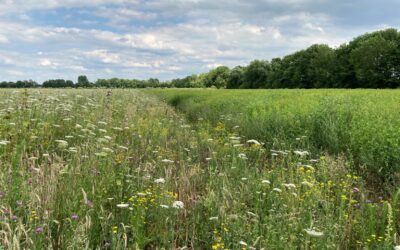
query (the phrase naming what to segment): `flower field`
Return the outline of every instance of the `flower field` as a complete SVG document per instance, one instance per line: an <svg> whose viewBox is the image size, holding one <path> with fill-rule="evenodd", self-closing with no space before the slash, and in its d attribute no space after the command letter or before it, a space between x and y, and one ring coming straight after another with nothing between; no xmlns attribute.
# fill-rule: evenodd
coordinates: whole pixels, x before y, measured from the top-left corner
<svg viewBox="0 0 400 250"><path fill-rule="evenodd" d="M0 249L391 249L400 244L400 192L391 186L379 192L370 182L372 176L386 180L388 175L396 175L398 154L399 113L394 109L400 100L396 91L377 94L357 95L355 91L346 96L345 91L297 93L295 99L288 98L288 93L273 92L268 98L270 105L260 105L265 99L245 93L214 90L152 91L176 106L186 114L181 114L148 91L120 90L74 90L0 90ZM384 141L387 147L380 148Z"/></svg>

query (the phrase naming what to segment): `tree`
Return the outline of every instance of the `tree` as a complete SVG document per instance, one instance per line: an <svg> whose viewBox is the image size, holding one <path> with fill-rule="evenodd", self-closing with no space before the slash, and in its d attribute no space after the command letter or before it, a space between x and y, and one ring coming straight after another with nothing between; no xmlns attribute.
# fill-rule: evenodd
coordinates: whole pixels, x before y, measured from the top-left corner
<svg viewBox="0 0 400 250"><path fill-rule="evenodd" d="M251 89L259 88L263 88L267 87L268 80L268 76L270 72L270 65L268 61L264 60L254 60L245 68L244 75L244 83L239 87L242 88L253 88Z"/></svg>
<svg viewBox="0 0 400 250"><path fill-rule="evenodd" d="M231 89L236 89L243 85L245 78L244 80L244 76L245 68L241 66L238 66L234 68L230 71L227 81L227 85L226 88Z"/></svg>
<svg viewBox="0 0 400 250"><path fill-rule="evenodd" d="M357 47L352 50L350 54L350 62L353 64L355 73L357 79L362 85L362 87L373 88L392 88L400 86L400 33L393 29L388 29L383 31L380 31L365 35L358 40L360 40Z"/></svg>
<svg viewBox="0 0 400 250"><path fill-rule="evenodd" d="M87 87L91 87L92 84L90 83L88 79L85 75L82 75L78 77L78 81L76 85L76 87L87 88Z"/></svg>
<svg viewBox="0 0 400 250"><path fill-rule="evenodd" d="M227 86L227 82L229 75L230 70L228 67L224 66L220 66L210 71L207 75L205 79L205 86L208 87L214 86L218 88L224 88Z"/></svg>

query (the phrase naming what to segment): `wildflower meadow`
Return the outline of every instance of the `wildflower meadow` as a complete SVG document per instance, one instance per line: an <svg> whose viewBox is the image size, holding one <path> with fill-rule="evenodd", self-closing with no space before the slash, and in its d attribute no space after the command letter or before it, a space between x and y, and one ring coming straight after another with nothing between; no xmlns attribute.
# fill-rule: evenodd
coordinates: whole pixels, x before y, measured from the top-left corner
<svg viewBox="0 0 400 250"><path fill-rule="evenodd" d="M329 99L335 108L331 110L312 101L328 97L320 92L304 93L292 102L275 102L264 109L253 106L246 110L246 92L234 99L230 105L226 102L213 102L223 93L216 90L192 90L190 94L191 102L184 105L178 100L178 90L169 90L168 97L145 90L67 89L62 90L34 89L0 90L0 249L393 249L400 244L400 191L393 185L395 178L380 186L370 181L384 179L397 172L392 168L397 161L393 146L398 144L397 127L398 112L392 108L400 99L394 94L380 101L392 104L385 106L371 99L379 107L366 117L349 111L350 106L365 113L362 104L367 99L347 98L345 92L335 93L337 98ZM258 96L257 103L275 99L276 91L263 100ZM339 131L346 122L351 120L349 130ZM391 138L387 148L379 146L386 138ZM383 133L373 133L377 127L384 127ZM311 136L320 136L321 140L311 140ZM165 98L179 110L164 102ZM387 165L377 163L386 158ZM206 116L211 110L216 117ZM333 130L324 134L322 128ZM369 159L365 152L373 155Z"/></svg>

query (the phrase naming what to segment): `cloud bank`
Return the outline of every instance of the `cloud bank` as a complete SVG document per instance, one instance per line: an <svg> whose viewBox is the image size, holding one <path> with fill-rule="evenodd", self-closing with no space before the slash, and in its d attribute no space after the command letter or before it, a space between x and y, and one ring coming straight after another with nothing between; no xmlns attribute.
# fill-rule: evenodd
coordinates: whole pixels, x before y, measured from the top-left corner
<svg viewBox="0 0 400 250"><path fill-rule="evenodd" d="M156 77L164 80L206 71L218 65L236 66L249 63L252 59L269 59L283 56L316 43L323 43L332 46L337 46L363 33L389 27L400 28L400 16L396 13L400 6L400 2L396 0L385 0L381 1L365 0L348 1L344 0L255 0L251 1L235 0L162 0L95 0L91 1L65 0L2 0L0 4L0 80L32 79L40 82L50 78L62 78L75 80L78 75L85 74L93 81L99 78L119 77L124 78L145 78Z"/></svg>

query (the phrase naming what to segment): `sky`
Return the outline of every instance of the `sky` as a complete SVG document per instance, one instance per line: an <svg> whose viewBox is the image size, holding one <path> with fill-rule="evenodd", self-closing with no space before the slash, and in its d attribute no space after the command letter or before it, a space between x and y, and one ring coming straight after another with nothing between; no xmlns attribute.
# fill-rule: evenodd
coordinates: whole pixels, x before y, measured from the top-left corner
<svg viewBox="0 0 400 250"><path fill-rule="evenodd" d="M40 83L48 79L69 79L75 81L79 75L86 75L92 81L101 78L111 78L146 79L151 77L166 80L204 72L221 65L232 67L246 64L255 59L269 60L275 57L282 57L317 43L321 43L336 47L364 33L389 28L400 28L400 0L211 0L0 0L0 81L10 81L31 79Z"/></svg>

